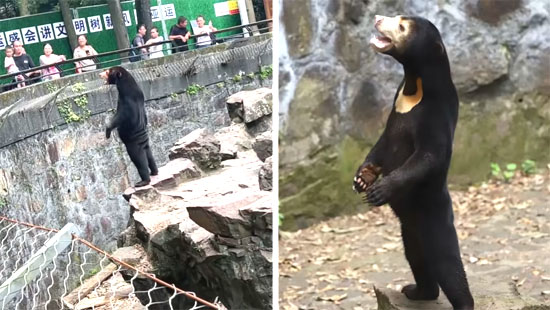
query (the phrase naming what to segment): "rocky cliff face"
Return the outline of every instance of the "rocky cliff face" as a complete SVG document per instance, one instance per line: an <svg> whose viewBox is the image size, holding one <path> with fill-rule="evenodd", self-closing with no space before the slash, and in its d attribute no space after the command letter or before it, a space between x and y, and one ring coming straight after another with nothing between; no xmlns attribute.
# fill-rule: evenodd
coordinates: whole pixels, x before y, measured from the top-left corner
<svg viewBox="0 0 550 310"><path fill-rule="evenodd" d="M131 207L131 225L120 239L120 246L140 244L144 248L156 276L208 300L213 300L217 297L229 309L271 309L272 291L272 206L275 198L271 190L271 178L266 181L266 169L271 170L271 116L272 104L271 89L263 88L254 91L240 92L229 98L228 105L241 112L229 126L217 130L197 129L176 142L169 152L170 161L159 169L159 175L154 177L150 186L135 189L130 187L125 193ZM188 300L182 299L175 308L180 309L190 306Z"/></svg>
<svg viewBox="0 0 550 310"><path fill-rule="evenodd" d="M450 177L452 183L470 183L485 178L489 172L489 162L520 162L528 158L536 160L543 165L550 161L550 48L546 35L550 27L550 2L541 0L512 0L508 1L486 0L375 1L359 0L313 0L307 1L283 1L281 15L283 35L280 69L280 119L281 130L280 159L281 177L280 181L281 209L285 215L285 227L305 226L314 218L320 218L362 207L350 190L351 178L382 130L396 89L402 77L402 67L392 58L374 53L367 44L373 32L374 15L419 15L429 19L439 28L446 46L461 105Z"/></svg>

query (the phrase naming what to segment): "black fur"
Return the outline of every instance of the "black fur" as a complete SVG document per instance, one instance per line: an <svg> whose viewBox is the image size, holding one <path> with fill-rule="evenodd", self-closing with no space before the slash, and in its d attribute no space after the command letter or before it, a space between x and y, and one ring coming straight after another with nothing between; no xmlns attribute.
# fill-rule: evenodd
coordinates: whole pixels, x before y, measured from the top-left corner
<svg viewBox="0 0 550 310"><path fill-rule="evenodd" d="M119 94L116 114L106 128L106 137L109 138L113 129L117 128L120 138L125 145L129 156L136 167L142 180L134 186L143 186L150 183L150 175L155 175L159 173L149 145L147 130L147 118L144 105L144 95L131 74L123 68L118 66L108 69L106 72L107 83L116 85Z"/></svg>
<svg viewBox="0 0 550 310"><path fill-rule="evenodd" d="M414 27L405 49L400 53L394 48L386 52L400 62L404 68L404 77L398 91L405 82L404 94L411 94L416 92L415 80L420 76L423 86L423 98L411 111L402 114L395 111L395 104L398 94L394 97L394 107L389 116L385 130L358 170L354 184L355 191L366 191L366 199L371 205L380 206L388 202L400 221L405 254L413 273L416 284L407 286L401 291L410 299L419 300L437 299L441 288L455 309L468 310L475 308L461 259L457 236L453 221L452 203L447 187L447 174L451 158L453 138L458 116L458 98L451 76L449 62L438 30L432 23L425 19L417 17L405 17L414 22ZM381 168L383 177L367 188L361 180L361 170L369 165Z"/></svg>

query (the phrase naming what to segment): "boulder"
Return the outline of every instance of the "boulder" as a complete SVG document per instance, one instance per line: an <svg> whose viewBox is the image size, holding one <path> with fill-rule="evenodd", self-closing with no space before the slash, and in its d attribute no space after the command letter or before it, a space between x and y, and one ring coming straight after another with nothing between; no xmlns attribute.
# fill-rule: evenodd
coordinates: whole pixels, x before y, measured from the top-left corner
<svg viewBox="0 0 550 310"><path fill-rule="evenodd" d="M175 143L174 147L169 150L169 159L182 158L186 158L191 160L201 168L207 170L216 169L220 164L222 156L220 153L220 141L210 134L205 129L197 129Z"/></svg>
<svg viewBox="0 0 550 310"><path fill-rule="evenodd" d="M247 123L251 123L259 119L264 116L271 115L272 113L272 90L268 88L261 88L250 91L241 91L231 96L227 99L227 103L229 115L232 120L236 119L240 119Z"/></svg>
<svg viewBox="0 0 550 310"><path fill-rule="evenodd" d="M260 160L265 162L267 158L272 156L272 135L271 131L267 131L257 136L253 144L252 145L253 150L254 150L260 159Z"/></svg>
<svg viewBox="0 0 550 310"><path fill-rule="evenodd" d="M273 178L272 165L272 157L268 157L265 161L264 165L260 168L259 175L259 182L260 190L269 191L273 190L272 189Z"/></svg>

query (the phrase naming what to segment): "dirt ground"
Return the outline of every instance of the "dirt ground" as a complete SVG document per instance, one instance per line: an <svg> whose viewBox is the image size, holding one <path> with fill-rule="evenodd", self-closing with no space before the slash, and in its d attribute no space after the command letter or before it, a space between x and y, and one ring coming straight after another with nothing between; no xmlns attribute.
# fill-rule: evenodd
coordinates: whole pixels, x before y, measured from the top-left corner
<svg viewBox="0 0 550 310"><path fill-rule="evenodd" d="M550 304L550 167L542 173L528 177L517 176L509 183L492 181L464 191L451 191L462 257L475 300L490 296L494 298L516 298L537 304ZM279 297L280 308L287 310L326 309L347 309L358 310L377 309L373 286L399 290L413 279L404 255L398 222L388 205L361 214L338 217L297 232L280 232L280 272Z"/></svg>

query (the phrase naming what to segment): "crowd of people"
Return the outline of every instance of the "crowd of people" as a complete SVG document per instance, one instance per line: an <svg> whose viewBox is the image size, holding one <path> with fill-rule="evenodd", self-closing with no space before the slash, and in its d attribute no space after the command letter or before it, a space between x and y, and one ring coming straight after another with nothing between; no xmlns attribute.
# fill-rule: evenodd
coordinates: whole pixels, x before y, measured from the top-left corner
<svg viewBox="0 0 550 310"><path fill-rule="evenodd" d="M58 64L68 59L65 55L58 55L54 53L52 45L47 42L43 48L43 54L39 58L40 66L50 65L40 70L26 72L21 74L17 73L36 67L31 57L26 52L21 41L17 40L5 48L4 68L8 74L16 74L11 85L8 89L25 86L41 80L51 80L59 78L64 74ZM165 41L155 26L149 29L150 38L145 42L147 31L145 24L139 24L137 28L137 32L131 44L132 49L129 55L129 61L135 61L158 58L165 56L163 45L159 42ZM173 25L167 38L172 41L172 54L189 50L188 42L192 33L187 29L188 20L182 16L177 19L177 24ZM202 48L216 43L213 32L217 31L210 20L206 26L204 17L200 14L196 19L197 26L194 35L204 35L196 37L196 48ZM78 45L73 52L73 59L81 58L98 55L97 51L88 43L85 35L79 35L77 39ZM96 70L98 65L95 57L74 61L76 74Z"/></svg>

